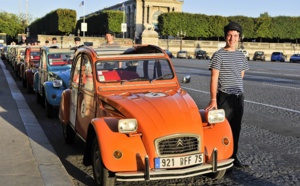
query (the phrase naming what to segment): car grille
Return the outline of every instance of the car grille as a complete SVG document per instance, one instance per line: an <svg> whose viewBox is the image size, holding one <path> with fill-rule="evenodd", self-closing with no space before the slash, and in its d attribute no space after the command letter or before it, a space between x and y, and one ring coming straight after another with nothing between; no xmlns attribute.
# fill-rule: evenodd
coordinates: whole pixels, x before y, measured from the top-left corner
<svg viewBox="0 0 300 186"><path fill-rule="evenodd" d="M185 135L174 135L161 138L160 138L155 141L156 149L157 152L159 156L179 155L182 154L191 154L199 151L200 141L200 139L198 135L187 134Z"/></svg>

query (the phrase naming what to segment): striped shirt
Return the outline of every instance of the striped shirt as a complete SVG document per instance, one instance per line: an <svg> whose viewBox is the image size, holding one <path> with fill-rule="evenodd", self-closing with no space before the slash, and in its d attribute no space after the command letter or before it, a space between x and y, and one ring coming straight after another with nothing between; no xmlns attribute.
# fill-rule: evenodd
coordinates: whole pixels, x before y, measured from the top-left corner
<svg viewBox="0 0 300 186"><path fill-rule="evenodd" d="M243 81L241 71L245 71L250 69L249 68L248 63L245 56L243 52L238 50L234 51L228 51L223 48L219 49L221 50L216 51L213 55L209 65L209 69L215 69L219 70L218 89L218 91L220 91L224 92L228 94L236 94L236 95L244 92L243 87Z"/></svg>

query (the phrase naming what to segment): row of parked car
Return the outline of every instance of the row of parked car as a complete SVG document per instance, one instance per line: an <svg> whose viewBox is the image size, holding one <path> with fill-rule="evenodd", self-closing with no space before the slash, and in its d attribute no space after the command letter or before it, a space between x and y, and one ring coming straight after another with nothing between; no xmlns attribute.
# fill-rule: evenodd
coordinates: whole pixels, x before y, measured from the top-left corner
<svg viewBox="0 0 300 186"><path fill-rule="evenodd" d="M29 46L13 45L8 45L5 52L3 52L2 59L6 60L12 67L14 71L17 78L22 81L22 86L27 89L28 93L36 93L36 100L42 107L46 108L46 114L48 117L52 117L56 115L59 107L61 95L62 91L68 86L72 62L72 58L74 51L69 48L67 49L59 49L56 47Z"/></svg>
<svg viewBox="0 0 300 186"><path fill-rule="evenodd" d="M16 67L21 63L19 77L26 82L26 88L32 87L36 95L37 100L47 111L47 116L52 115L51 109L55 107L59 109L58 117L62 125L63 137L67 144L74 144L76 135L85 142L83 162L86 166L92 165L96 185L114 186L115 181L142 181L183 178L201 175L206 175L214 179L219 179L223 177L227 169L233 166L234 159L230 158L233 151L233 139L230 126L225 117L224 110L209 110L199 109L191 96L182 88L177 76L171 59L164 50L156 46L150 45L136 46L95 47L81 46L74 49L63 49L43 47L19 46L9 47L9 51L25 49L23 60L18 61ZM180 82L185 83L190 83L190 76L184 76ZM14 62L6 58L7 62L11 64Z"/></svg>
<svg viewBox="0 0 300 186"><path fill-rule="evenodd" d="M208 54L205 50L197 50L194 55L194 56L189 55L189 53L185 50L180 50L179 52L178 50L176 57L180 59L210 59L209 55ZM274 62L277 61L284 62L287 60L287 56L282 53L284 52L274 52L271 54L270 61ZM264 52L265 51L255 51L255 52L252 59L254 61L266 61L266 56ZM300 54L294 54L290 57L289 62L292 63L299 63L300 61ZM248 61L250 60L250 56L246 49L240 49L244 54L245 56ZM171 58L175 57L169 50L165 50L169 56Z"/></svg>

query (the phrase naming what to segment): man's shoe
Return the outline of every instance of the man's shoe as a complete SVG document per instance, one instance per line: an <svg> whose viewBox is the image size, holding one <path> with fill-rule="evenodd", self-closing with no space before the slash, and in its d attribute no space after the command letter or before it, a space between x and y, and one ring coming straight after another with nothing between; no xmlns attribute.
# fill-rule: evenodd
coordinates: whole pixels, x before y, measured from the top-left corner
<svg viewBox="0 0 300 186"><path fill-rule="evenodd" d="M235 159L233 163L236 168L241 168L242 169L246 168L250 168L250 165L244 164L243 164L237 159Z"/></svg>

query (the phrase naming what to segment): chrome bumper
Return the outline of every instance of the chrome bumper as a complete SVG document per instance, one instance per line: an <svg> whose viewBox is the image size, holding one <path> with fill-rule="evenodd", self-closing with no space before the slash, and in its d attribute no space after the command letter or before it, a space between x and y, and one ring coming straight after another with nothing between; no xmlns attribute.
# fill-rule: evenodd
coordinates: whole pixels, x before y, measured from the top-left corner
<svg viewBox="0 0 300 186"><path fill-rule="evenodd" d="M213 153L212 160L207 163L204 164L191 167L178 169L158 169L150 170L146 168L145 172L119 172L115 174L117 182L118 181L137 181L158 180L170 179L179 178L184 178L191 177L204 174L217 172L223 170L227 169L233 166L233 163L234 159L229 159L217 161L217 152L216 149ZM148 161L147 157L145 157L146 162Z"/></svg>

